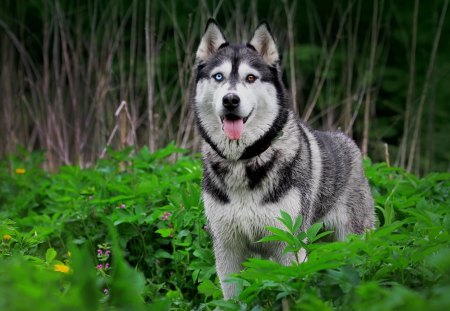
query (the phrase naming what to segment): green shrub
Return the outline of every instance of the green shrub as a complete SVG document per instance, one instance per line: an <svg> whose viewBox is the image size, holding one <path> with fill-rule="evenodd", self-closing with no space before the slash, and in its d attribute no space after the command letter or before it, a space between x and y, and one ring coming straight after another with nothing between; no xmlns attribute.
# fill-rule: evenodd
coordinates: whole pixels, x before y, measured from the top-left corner
<svg viewBox="0 0 450 311"><path fill-rule="evenodd" d="M346 242L327 242L317 239L326 234L320 231L320 223L305 233L298 233L301 221L282 215L281 219L286 226L286 231L271 229L275 236L264 240L278 239L288 242L287 251L295 251L304 246L309 252L308 261L287 267L263 259L250 259L245 263L246 269L229 280L239 285L239 300L223 301L215 272L212 248L201 201L201 166L199 158L187 156L184 151L171 145L151 155L146 148L131 156L131 149L119 152L109 151L107 159L100 160L94 167L87 169L70 166L61 167L58 173L49 174L40 169L41 155L24 153L0 164L0 292L0 310L209 310L219 307L225 310L280 310L287 305L293 310L400 310L445 309L450 307L450 219L449 206L450 173L433 174L421 179L399 169L380 164L366 163L366 172L373 190L379 222L378 228L364 236L349 236ZM305 237L310 239L305 246Z"/></svg>

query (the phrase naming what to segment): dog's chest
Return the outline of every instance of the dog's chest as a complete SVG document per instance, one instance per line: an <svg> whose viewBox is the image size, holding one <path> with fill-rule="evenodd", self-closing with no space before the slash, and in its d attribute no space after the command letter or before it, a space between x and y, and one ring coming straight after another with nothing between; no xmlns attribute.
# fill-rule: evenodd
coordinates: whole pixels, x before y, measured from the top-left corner
<svg viewBox="0 0 450 311"><path fill-rule="evenodd" d="M215 183L214 187L220 188L226 196L227 201L222 201L214 196L214 192L203 191L205 210L213 235L222 241L231 245L242 243L254 243L269 233L265 227L270 226L281 227L281 223L277 219L280 215L280 210L286 211L295 219L301 211L299 190L295 187L279 196L274 204L267 200L268 194L274 192L280 182L279 163L276 163L276 154L269 154L254 161L218 162L214 160L208 160L203 164L210 169L209 177L211 183Z"/></svg>
<svg viewBox="0 0 450 311"><path fill-rule="evenodd" d="M276 218L280 217L280 210L286 211L295 219L298 215L300 211L300 198L297 189L292 189L278 202L274 204L270 203L262 203L262 196L261 191L256 190L250 191L233 191L229 193L229 202L225 204L219 202L206 193L204 193L205 211L213 234L223 240L235 245L238 242L254 243L269 233L265 227L270 226L281 227L281 222Z"/></svg>

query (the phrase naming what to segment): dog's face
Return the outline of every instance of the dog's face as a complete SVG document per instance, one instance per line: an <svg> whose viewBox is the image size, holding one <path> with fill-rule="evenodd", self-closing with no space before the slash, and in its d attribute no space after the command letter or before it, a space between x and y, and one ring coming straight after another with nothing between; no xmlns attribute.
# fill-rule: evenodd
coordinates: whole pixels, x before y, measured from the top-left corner
<svg viewBox="0 0 450 311"><path fill-rule="evenodd" d="M274 41L266 24L263 24L257 28L251 40L245 45L229 44L215 22L210 19L196 54L197 70L193 93L193 102L196 115L202 135L210 144L214 144L223 156L230 159L238 159L247 147L253 144L272 128L284 103L280 98L284 90L280 80L278 69L279 55Z"/></svg>

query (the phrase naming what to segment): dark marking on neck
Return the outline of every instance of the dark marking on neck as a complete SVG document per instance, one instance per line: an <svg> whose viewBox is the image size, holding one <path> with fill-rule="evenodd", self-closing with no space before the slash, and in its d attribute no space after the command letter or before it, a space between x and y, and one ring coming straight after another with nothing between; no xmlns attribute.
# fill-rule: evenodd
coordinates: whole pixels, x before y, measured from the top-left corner
<svg viewBox="0 0 450 311"><path fill-rule="evenodd" d="M253 143L253 144L246 148L240 158L240 160L244 160L252 158L258 156L267 150L271 145L273 141L279 134L283 128L287 121L288 117L288 110L280 106L280 111L277 116L272 125L266 133Z"/></svg>
<svg viewBox="0 0 450 311"><path fill-rule="evenodd" d="M202 187L205 192L209 194L217 201L223 203L221 204L226 204L230 202L230 200L227 193L222 189L215 183L214 182L210 175L210 172L206 169L205 168L203 172L204 174L202 181Z"/></svg>
<svg viewBox="0 0 450 311"><path fill-rule="evenodd" d="M294 167L298 167L297 166L299 159L300 152L301 148L298 148L295 155L291 161L285 163L278 172L279 177L276 184L274 186L264 197L262 201L264 205L265 204L272 203L276 203L280 201L288 192L292 188L297 184L293 177L294 173Z"/></svg>
<svg viewBox="0 0 450 311"><path fill-rule="evenodd" d="M218 148L216 144L212 141L211 137L209 136L204 128L199 121L198 124L199 131L204 140L208 143L211 147L221 158L226 159L226 158L223 154Z"/></svg>
<svg viewBox="0 0 450 311"><path fill-rule="evenodd" d="M212 171L216 176L222 183L225 183L225 178L229 171L228 167L227 167L220 162L213 161L211 164L211 167Z"/></svg>
<svg viewBox="0 0 450 311"><path fill-rule="evenodd" d="M256 163L252 165L247 165L246 168L246 173L248 180L248 184L249 188L253 190L254 189L260 186L262 182L267 176L269 172L273 167L276 159L278 155L278 152L276 151L269 160L261 165L257 165Z"/></svg>

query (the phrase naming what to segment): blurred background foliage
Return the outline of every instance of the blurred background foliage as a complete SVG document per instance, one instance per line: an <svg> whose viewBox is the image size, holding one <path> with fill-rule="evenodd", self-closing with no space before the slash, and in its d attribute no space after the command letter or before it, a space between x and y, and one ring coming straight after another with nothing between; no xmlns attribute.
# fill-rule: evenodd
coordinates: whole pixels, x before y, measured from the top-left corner
<svg viewBox="0 0 450 311"><path fill-rule="evenodd" d="M174 140L179 147L197 150L201 141L196 133L189 101L194 55L207 19L215 16L229 40L247 40L259 22L268 21L276 38L283 58L284 80L295 103L294 108L298 115L319 129L340 129L354 138L365 153L375 161L388 161L415 173L424 174L430 171L449 170L450 90L447 84L450 73L450 24L447 14L448 0L414 1L355 0L255 1L207 1L107 1L37 0L19 1L5 0L0 2L0 93L1 97L0 120L0 159L17 152L18 146L24 146L28 151L45 150L45 169L54 170L62 164L89 166L102 156L106 147L148 146L152 151Z"/></svg>

